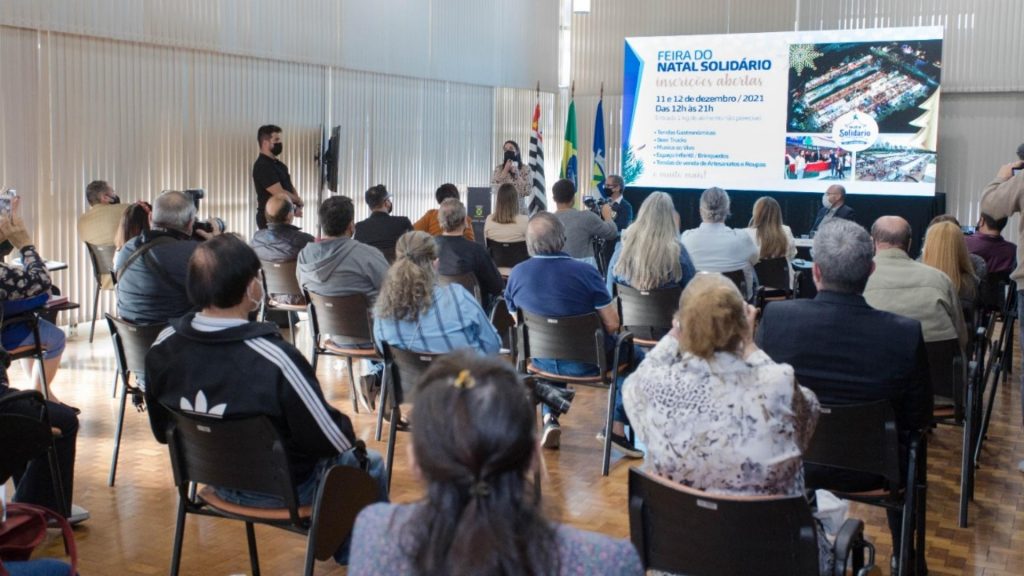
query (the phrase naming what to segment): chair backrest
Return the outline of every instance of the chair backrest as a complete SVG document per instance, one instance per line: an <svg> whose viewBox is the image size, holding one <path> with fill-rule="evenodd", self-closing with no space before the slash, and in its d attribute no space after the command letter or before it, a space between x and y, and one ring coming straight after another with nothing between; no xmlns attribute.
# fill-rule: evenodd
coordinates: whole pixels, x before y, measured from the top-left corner
<svg viewBox="0 0 1024 576"><path fill-rule="evenodd" d="M438 275L439 283L443 285L458 284L462 286L474 296L478 302L482 302L481 292L478 280L472 272L469 272L457 275Z"/></svg>
<svg viewBox="0 0 1024 576"><path fill-rule="evenodd" d="M500 268L511 268L520 263L530 258L525 240L518 242L498 242L487 238L486 243L487 249L496 266Z"/></svg>
<svg viewBox="0 0 1024 576"><path fill-rule="evenodd" d="M965 389L964 365L959 340L954 338L949 340L926 343L932 389L934 395L952 399L954 403L956 421L961 421L963 417Z"/></svg>
<svg viewBox="0 0 1024 576"><path fill-rule="evenodd" d="M616 284L614 288L618 296L620 317L623 328L634 334L636 338L643 340L659 340L671 330L673 316L677 311L682 288L678 286L651 290L640 290L621 284Z"/></svg>
<svg viewBox="0 0 1024 576"><path fill-rule="evenodd" d="M746 278L743 270L732 270L734 271L722 272L722 274L733 282L739 289L742 296L746 298L748 294Z"/></svg>
<svg viewBox="0 0 1024 576"><path fill-rule="evenodd" d="M293 521L298 522L298 502L283 441L271 421L265 416L226 420L182 413L177 408L165 407L172 415L172 424L166 430L175 482L183 496L192 482L223 488L260 493L280 497L293 512Z"/></svg>
<svg viewBox="0 0 1024 576"><path fill-rule="evenodd" d="M521 348L525 358L547 358L563 360L572 360L598 365L602 374L607 370L604 343L604 328L599 316L595 313L566 317L552 318L530 313L520 308L518 311L522 337Z"/></svg>
<svg viewBox="0 0 1024 576"><path fill-rule="evenodd" d="M497 331L502 341L502 348L513 350L514 336L515 319L508 309L507 303L503 297L498 297L492 307L489 319L492 325Z"/></svg>
<svg viewBox="0 0 1024 576"><path fill-rule="evenodd" d="M300 295L303 293L296 276L296 261L274 262L265 261L261 260L261 264L264 281L264 286L268 299L270 294L285 294Z"/></svg>
<svg viewBox="0 0 1024 576"><path fill-rule="evenodd" d="M784 257L778 257L760 260L754 267L760 285L770 288L780 290L791 291L792 287L791 282L792 278L789 261Z"/></svg>
<svg viewBox="0 0 1024 576"><path fill-rule="evenodd" d="M113 244L105 245L97 245L86 242L87 247L92 265L94 278L97 284L101 284L103 276L109 276L116 284L116 277L114 273L114 260L116 248Z"/></svg>
<svg viewBox="0 0 1024 576"><path fill-rule="evenodd" d="M321 334L329 334L332 340L340 344L362 344L373 342L371 312L366 295L356 294L345 296L324 296L307 291L305 295L309 308L310 317L317 343Z"/></svg>
<svg viewBox="0 0 1024 576"><path fill-rule="evenodd" d="M417 384L422 375L440 354L413 352L396 347L386 342L380 342L381 351L393 385L391 398L395 405L414 401L413 395Z"/></svg>
<svg viewBox="0 0 1024 576"><path fill-rule="evenodd" d="M815 522L804 497L734 497L710 494L652 476L632 467L629 471L629 514L631 539L640 556L645 569L681 574L747 574L770 575L818 574L818 548Z"/></svg>
<svg viewBox="0 0 1024 576"><path fill-rule="evenodd" d="M1007 272L988 273L979 286L979 292L978 296L979 304L984 310L992 312L1000 312L1005 311L1007 288L1011 283L1008 270Z"/></svg>
<svg viewBox="0 0 1024 576"><path fill-rule="evenodd" d="M894 411L889 401L881 400L872 403L841 405L822 405L819 419L809 446L802 455L804 463L845 470L872 474L883 477L892 489L900 485L899 444Z"/></svg>
<svg viewBox="0 0 1024 576"><path fill-rule="evenodd" d="M124 369L137 375L143 374L145 366L145 357L153 343L159 335L168 325L167 323L151 324L137 324L109 315L105 314L115 346L115 350Z"/></svg>

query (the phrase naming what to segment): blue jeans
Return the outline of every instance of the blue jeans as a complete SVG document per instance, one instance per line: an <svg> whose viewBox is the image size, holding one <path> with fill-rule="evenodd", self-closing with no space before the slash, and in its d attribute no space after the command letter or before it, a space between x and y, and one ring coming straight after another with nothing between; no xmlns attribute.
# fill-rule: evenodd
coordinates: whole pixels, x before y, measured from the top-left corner
<svg viewBox="0 0 1024 576"><path fill-rule="evenodd" d="M50 558L43 558L27 561L5 561L4 566L8 571L11 576L67 576L69 572L70 566L65 562Z"/></svg>
<svg viewBox="0 0 1024 576"><path fill-rule="evenodd" d="M59 357L65 349L65 335L62 329L41 318L38 322L39 335L44 349L43 357L48 360ZM30 328L23 324L16 324L4 330L2 341L4 348L9 350L23 346L35 344L34 336Z"/></svg>
<svg viewBox="0 0 1024 576"><path fill-rule="evenodd" d="M534 366L544 371L565 376L591 376L599 374L597 365L575 361L571 361L552 359L532 359ZM622 398L622 392L626 375L621 373L616 380L617 386L614 400L613 421L629 425L629 421L624 408ZM631 371L644 359L644 351L634 346L634 363L626 371ZM545 417L553 412L547 405L542 403L542 413ZM550 382L553 386L565 389L567 384L555 382ZM609 366L613 359L609 358Z"/></svg>
<svg viewBox="0 0 1024 576"><path fill-rule="evenodd" d="M298 485L296 489L300 505L312 505L322 477L331 466L339 465L357 468L361 467L353 449L332 457L320 460L309 477ZM274 496L253 492L216 488L216 494L225 500L241 505L263 508L282 508L286 505L281 499ZM371 477L378 482L378 502L389 502L385 465L381 454L373 450L367 450L368 472ZM348 563L351 535L334 554L334 559L340 564L344 565Z"/></svg>

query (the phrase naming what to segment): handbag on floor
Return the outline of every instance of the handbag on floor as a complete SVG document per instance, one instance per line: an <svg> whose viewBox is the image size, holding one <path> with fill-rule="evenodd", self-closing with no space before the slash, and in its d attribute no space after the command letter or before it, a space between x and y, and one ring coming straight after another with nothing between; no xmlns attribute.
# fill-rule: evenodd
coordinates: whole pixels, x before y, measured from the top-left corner
<svg viewBox="0 0 1024 576"><path fill-rule="evenodd" d="M0 576L8 576L8 572L3 566L3 561L25 561L30 559L32 553L46 538L48 523L53 522L61 529L66 553L69 557L70 565L69 575L73 576L77 575L77 552L73 533L70 525L64 517L45 507L21 503L5 503L1 497L0 502L3 507L3 512L0 516Z"/></svg>

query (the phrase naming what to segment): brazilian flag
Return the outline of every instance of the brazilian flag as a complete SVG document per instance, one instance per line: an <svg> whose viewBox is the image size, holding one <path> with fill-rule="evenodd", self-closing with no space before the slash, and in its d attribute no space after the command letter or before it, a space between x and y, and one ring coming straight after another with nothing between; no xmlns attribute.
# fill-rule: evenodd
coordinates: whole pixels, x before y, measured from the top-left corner
<svg viewBox="0 0 1024 576"><path fill-rule="evenodd" d="M563 147L563 154L560 173L560 178L571 180L578 191L578 172L577 141L576 118L574 100L570 102L569 107Z"/></svg>

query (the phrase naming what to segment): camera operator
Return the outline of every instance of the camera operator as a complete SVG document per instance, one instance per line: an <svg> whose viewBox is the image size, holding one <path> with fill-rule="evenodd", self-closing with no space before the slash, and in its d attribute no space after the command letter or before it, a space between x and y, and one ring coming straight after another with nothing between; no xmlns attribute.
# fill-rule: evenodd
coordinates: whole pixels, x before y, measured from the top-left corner
<svg viewBox="0 0 1024 576"><path fill-rule="evenodd" d="M599 207L600 216L597 215L598 207L588 210L577 210L574 205L576 192L575 185L569 180L563 179L556 182L553 187L553 195L557 208L555 214L565 228L565 239L564 252L574 258L591 264L597 267L594 244L595 240L606 241L615 239L619 233L614 221L616 215L608 202Z"/></svg>
<svg viewBox="0 0 1024 576"><path fill-rule="evenodd" d="M151 229L128 241L115 259L115 269L117 276L117 303L120 317L131 322L144 324L164 322L184 315L193 309L186 290L186 274L189 260L199 241L218 235L223 231L220 225L213 225L205 229L195 226L196 204L191 196L179 191L165 191L154 201L151 216Z"/></svg>

